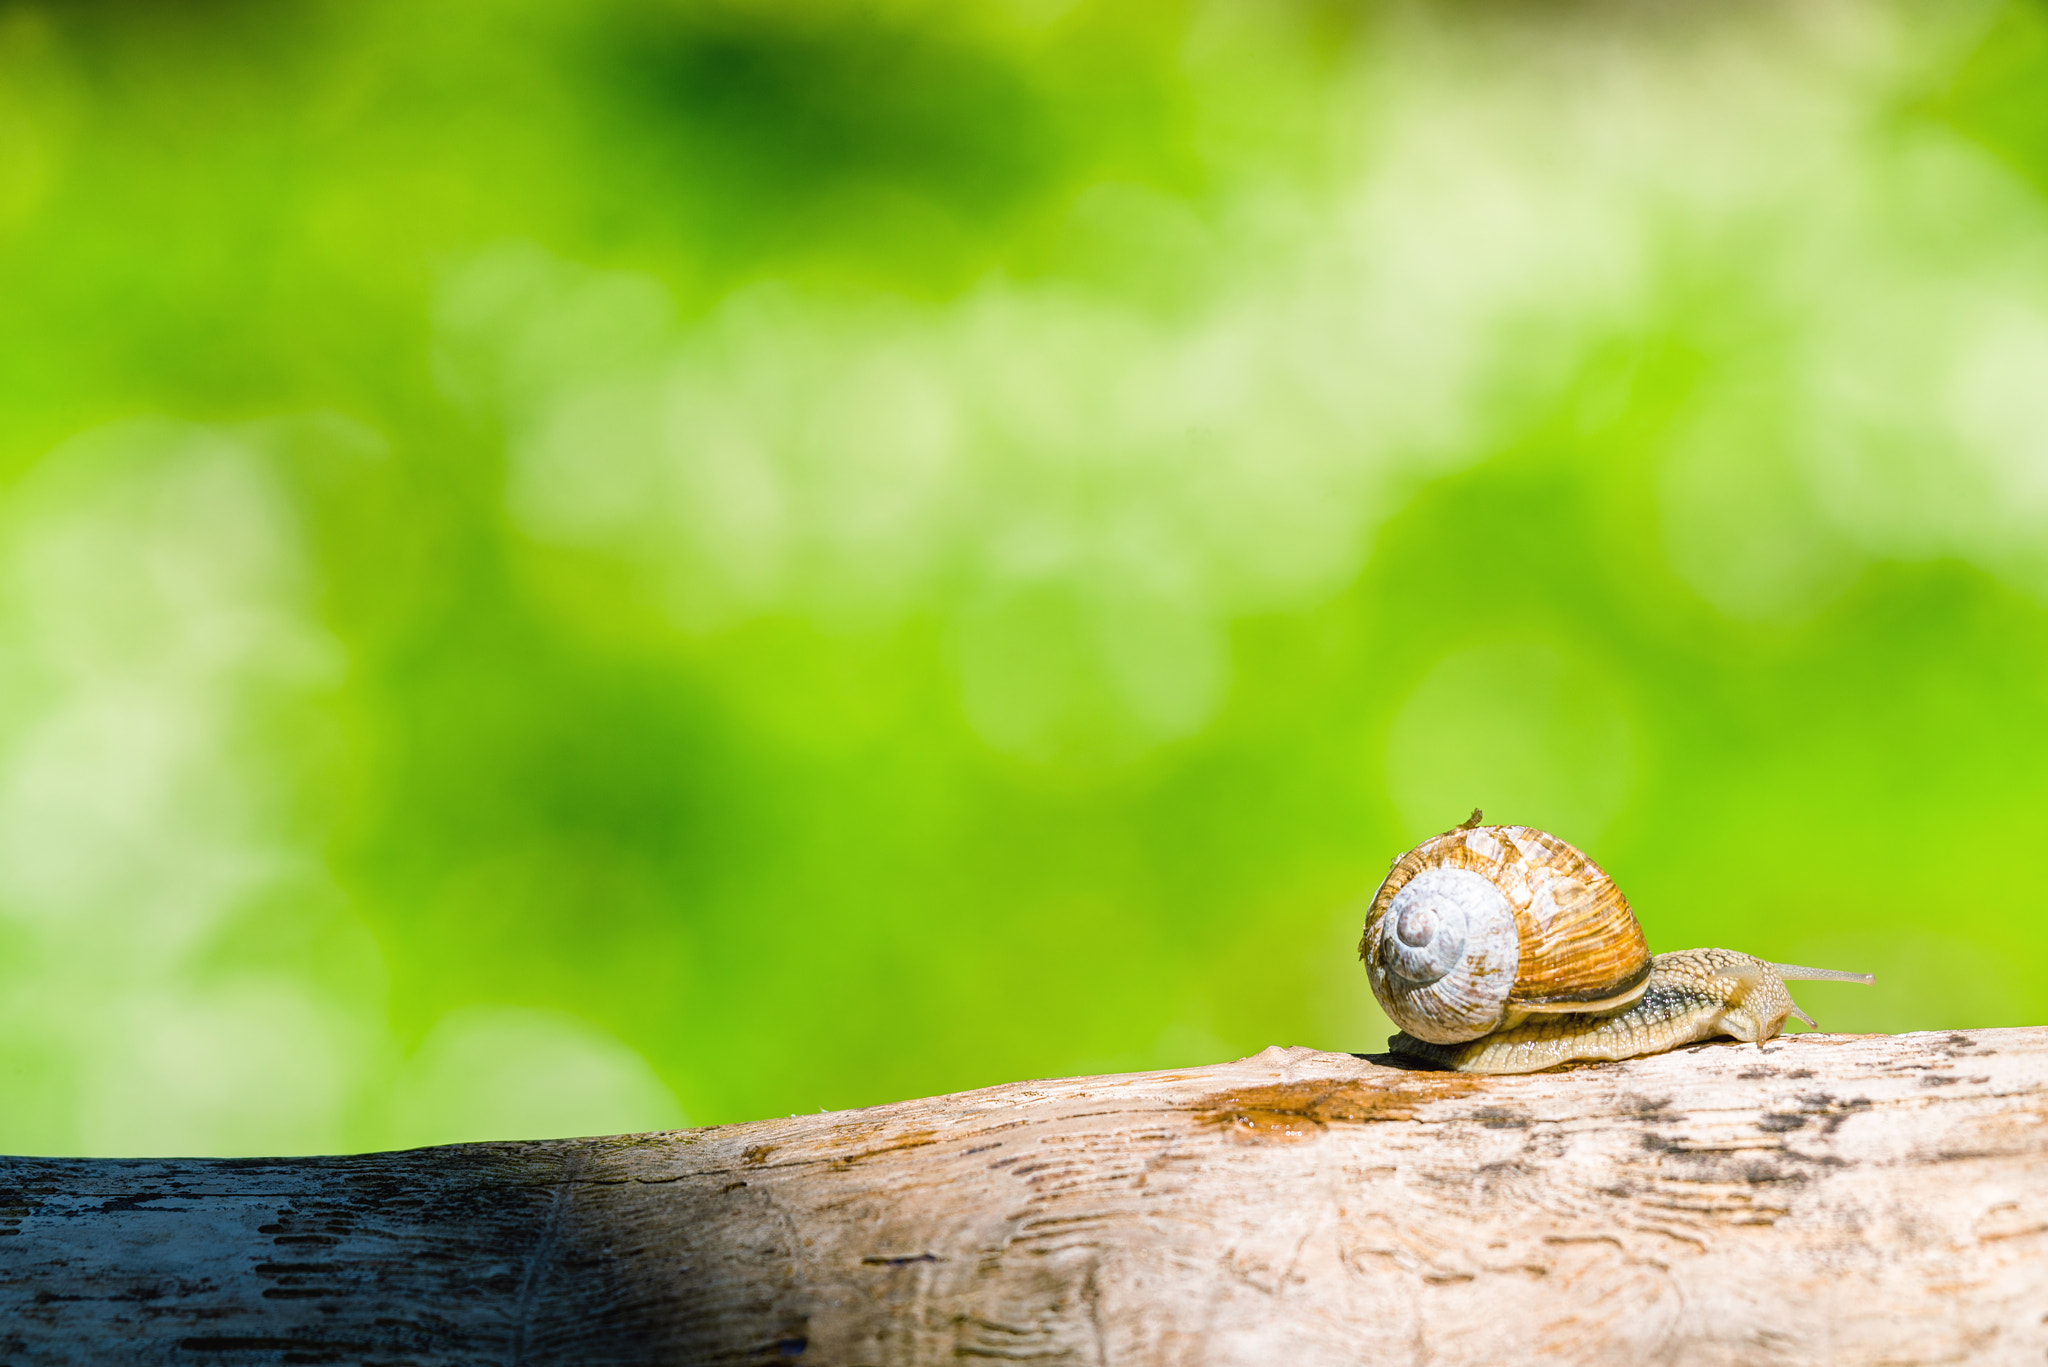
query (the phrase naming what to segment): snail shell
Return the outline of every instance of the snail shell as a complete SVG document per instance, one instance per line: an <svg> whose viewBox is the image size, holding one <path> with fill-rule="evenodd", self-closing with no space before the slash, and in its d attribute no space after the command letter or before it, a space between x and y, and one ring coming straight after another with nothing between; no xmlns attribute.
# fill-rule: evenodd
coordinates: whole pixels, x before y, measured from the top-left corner
<svg viewBox="0 0 2048 1367"><path fill-rule="evenodd" d="M1470 823L1420 844L1397 859L1368 907L1359 950L1375 995L1390 1018L1411 1037L1440 1045L1470 1040L1513 1026L1534 1014L1599 1012L1626 1006L1644 993L1653 966L1647 943L1625 899L1606 873L1573 846L1533 827L1479 825L1476 810Z"/></svg>

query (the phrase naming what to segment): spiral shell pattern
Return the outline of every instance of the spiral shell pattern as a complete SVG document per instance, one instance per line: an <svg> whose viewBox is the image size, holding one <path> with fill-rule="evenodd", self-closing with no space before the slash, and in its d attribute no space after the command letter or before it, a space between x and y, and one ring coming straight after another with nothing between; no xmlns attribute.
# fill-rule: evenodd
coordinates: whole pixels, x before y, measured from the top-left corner
<svg viewBox="0 0 2048 1367"><path fill-rule="evenodd" d="M1640 996L1649 977L1652 956L1626 901L1608 876L1574 847L1542 831L1523 826L1472 826L1432 838L1398 858L1368 907L1360 949L1375 995L1396 1025L1418 1039L1444 1044L1473 1039L1536 1013L1597 1011L1619 1007Z"/></svg>

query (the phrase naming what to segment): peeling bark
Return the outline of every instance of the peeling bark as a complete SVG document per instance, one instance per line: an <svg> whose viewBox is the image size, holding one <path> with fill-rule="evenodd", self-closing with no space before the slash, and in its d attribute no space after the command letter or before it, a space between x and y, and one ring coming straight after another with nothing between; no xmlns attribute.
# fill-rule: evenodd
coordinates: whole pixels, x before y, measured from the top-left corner
<svg viewBox="0 0 2048 1367"><path fill-rule="evenodd" d="M2048 1028L1878 1037L1802 1036L1507 1078L1418 1072L1310 1049L1273 1049L1237 1063L1157 1073L1025 1083L871 1109L654 1135L283 1160L0 1160L0 1361L42 1363L820 1363L1353 1364L2042 1362L2048 1329Z"/></svg>

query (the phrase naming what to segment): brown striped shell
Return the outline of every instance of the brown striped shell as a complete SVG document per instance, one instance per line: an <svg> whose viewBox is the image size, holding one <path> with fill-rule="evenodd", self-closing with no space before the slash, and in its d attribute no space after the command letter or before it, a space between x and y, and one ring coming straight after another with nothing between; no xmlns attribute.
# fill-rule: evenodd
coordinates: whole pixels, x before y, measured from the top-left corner
<svg viewBox="0 0 2048 1367"><path fill-rule="evenodd" d="M1531 1013L1604 1010L1622 1006L1640 996L1649 978L1652 955L1626 901L1605 872L1566 842L1532 827L1470 825L1427 840L1397 859L1368 907L1360 949L1375 996L1396 1025L1416 1038L1442 1044L1471 1040L1513 1024Z"/></svg>

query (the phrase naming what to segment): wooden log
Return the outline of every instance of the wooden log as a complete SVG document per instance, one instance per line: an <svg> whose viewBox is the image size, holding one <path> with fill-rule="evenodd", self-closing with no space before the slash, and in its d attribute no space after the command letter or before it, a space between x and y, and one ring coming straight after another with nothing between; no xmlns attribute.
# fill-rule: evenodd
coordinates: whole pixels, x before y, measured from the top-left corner
<svg viewBox="0 0 2048 1367"><path fill-rule="evenodd" d="M1348 1055L1279 1047L1230 1065L1022 1084L874 1108L665 1134L288 1160L0 1160L0 1359L36 1363L720 1363L921 1364L984 1360L1095 1364L2034 1363L2048 1349L2048 1028L1876 1037L1803 1036L1509 1078L1418 1072Z"/></svg>

